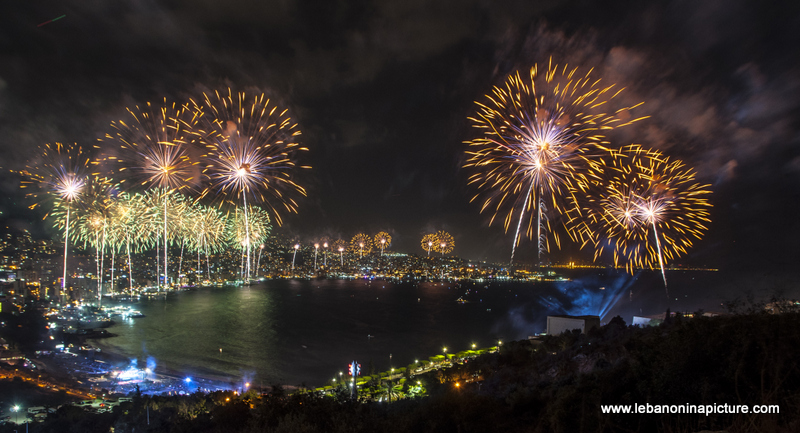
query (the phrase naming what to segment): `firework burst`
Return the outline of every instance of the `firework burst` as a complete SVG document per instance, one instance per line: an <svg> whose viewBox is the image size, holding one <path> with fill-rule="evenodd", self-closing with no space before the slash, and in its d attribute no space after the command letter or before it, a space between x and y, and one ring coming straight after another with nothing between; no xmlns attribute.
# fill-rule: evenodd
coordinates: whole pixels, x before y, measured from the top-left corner
<svg viewBox="0 0 800 433"><path fill-rule="evenodd" d="M374 243L375 247L381 249L381 255L383 255L385 249L391 247L392 237L386 232L382 231L375 235L374 239Z"/></svg>
<svg viewBox="0 0 800 433"><path fill-rule="evenodd" d="M624 147L610 156L602 182L596 182L585 191L585 204L582 209L576 210L571 220L584 243L592 243L595 247L595 260L607 249L612 250L615 266L623 262L629 272L635 267L660 268L666 289L665 263L686 254L694 239L701 239L709 224L710 194L709 186L697 183L695 171L679 160L672 160L657 151L644 149L636 144Z"/></svg>
<svg viewBox="0 0 800 433"><path fill-rule="evenodd" d="M437 251L435 246L438 240L436 234L430 233L432 234L427 234L422 237L421 242L421 246L423 250L427 251L428 256L430 256L431 251Z"/></svg>
<svg viewBox="0 0 800 433"><path fill-rule="evenodd" d="M112 122L111 126L116 132L106 134L101 141L118 145L120 147L101 146L104 156L100 163L108 165L110 171L116 176L127 179L144 187L156 187L168 190L185 190L199 180L199 170L196 166L197 162L190 159L190 152L198 147L197 138L193 131L193 127L196 122L196 113L175 103L169 104L165 101L160 107L154 107L149 101L146 105L127 109L128 115L126 119Z"/></svg>
<svg viewBox="0 0 800 433"><path fill-rule="evenodd" d="M105 141L119 143L119 149L104 149L106 154L103 162L111 166L112 171L121 176L129 176L131 180L146 187L156 187L164 190L163 216L164 286L169 286L168 271L168 192L187 189L198 178L196 164L189 158L189 149L196 146L197 137L193 132L197 114L190 110L175 103L169 104L165 101L158 109L148 102L144 107L127 110L129 115L127 119L112 122L111 126L117 132L105 135Z"/></svg>
<svg viewBox="0 0 800 433"><path fill-rule="evenodd" d="M292 175L297 166L295 161L299 153L308 150L296 142L301 133L285 109L280 111L263 94L249 98L242 92L234 94L229 88L227 93L204 94L204 100L191 102L205 126L196 129L195 133L207 147L207 165L204 170L210 182L209 188L204 191L203 196L212 191L221 196L231 196L234 203L241 197L246 220L248 216L247 197L266 203L279 226L283 224L278 204L290 213L297 213L297 204L292 195L296 193L305 196L305 189L294 181ZM246 275L249 282L249 246Z"/></svg>
<svg viewBox="0 0 800 433"><path fill-rule="evenodd" d="M23 175L22 188L34 186L28 195L37 198L51 198L66 205L64 245L63 274L61 288L61 294L65 294L67 275L67 261L69 240L70 218L70 211L74 203L79 204L80 198L86 183L89 170L90 159L88 153L76 144L66 144L57 143L43 145L36 160L29 162L26 168L19 173ZM36 207L36 203L30 207Z"/></svg>
<svg viewBox="0 0 800 433"><path fill-rule="evenodd" d="M255 245L265 241L268 237L272 228L269 213L265 210L257 206L250 205L248 208L248 219L245 223L244 213L238 209L228 214L228 237L230 244L235 247L242 247L245 245ZM249 224L248 228L245 224Z"/></svg>
<svg viewBox="0 0 800 433"><path fill-rule="evenodd" d="M592 77L591 70L582 76L575 67L553 65L551 61L543 71L536 64L524 78L519 72L508 77L504 85L495 87L485 102L477 102L478 114L469 120L483 133L478 137L468 142L466 168L472 172L468 182L478 190L472 201L482 197L481 211L493 212L489 225L501 217L506 231L516 222L511 259L520 240L520 230L527 215L526 233L531 239L536 231L539 256L550 249L548 233L560 248L559 233L552 231L551 220L557 220L567 209L576 205L572 192L579 186L588 182L588 173L600 164L598 156L604 152L606 143L602 131L629 124L640 119L626 120L631 106L610 111L609 102L622 91L614 85L601 85L600 80Z"/></svg>
<svg viewBox="0 0 800 433"><path fill-rule="evenodd" d="M434 250L442 254L443 255L451 253L454 249L455 243L453 238L448 232L444 231L438 231L436 234L436 240L434 246Z"/></svg>
<svg viewBox="0 0 800 433"><path fill-rule="evenodd" d="M372 239L369 235L362 233L354 235L350 242L349 249L350 252L355 255L357 254L360 258L371 253L373 244L372 243Z"/></svg>
<svg viewBox="0 0 800 433"><path fill-rule="evenodd" d="M48 143L41 147L35 159L28 162L26 168L19 172L23 177L20 188L29 188L28 195L38 200L30 208L35 208L41 201L49 199L57 199L67 202L72 202L78 199L89 175L91 159L88 153L84 151L82 147L76 144Z"/></svg>
<svg viewBox="0 0 800 433"><path fill-rule="evenodd" d="M296 142L301 133L297 126L287 114L287 109L280 110L263 94L249 98L243 93L233 94L229 88L227 93L204 94L204 100L191 102L202 119L202 127L194 131L206 146L208 162L204 170L210 181L210 188L203 193L215 192L219 194L232 196L234 203L241 197L248 196L252 199L266 203L278 224L282 225L281 208L291 213L297 213L297 204L292 194L306 195L305 189L293 180L294 169L310 167L296 165L298 155L309 150Z"/></svg>

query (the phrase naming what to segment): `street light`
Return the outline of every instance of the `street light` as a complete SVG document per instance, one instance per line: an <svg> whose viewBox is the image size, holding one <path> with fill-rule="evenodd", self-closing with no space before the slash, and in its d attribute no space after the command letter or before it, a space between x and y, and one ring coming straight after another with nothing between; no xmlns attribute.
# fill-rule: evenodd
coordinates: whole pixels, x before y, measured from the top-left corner
<svg viewBox="0 0 800 433"><path fill-rule="evenodd" d="M315 243L314 245L315 249L314 262L314 268L316 271L317 267L317 257L319 245L319 243Z"/></svg>
<svg viewBox="0 0 800 433"><path fill-rule="evenodd" d="M11 410L13 411L11 412L15 412L15 424L18 424L18 413L20 408L19 405L14 405Z"/></svg>
<svg viewBox="0 0 800 433"><path fill-rule="evenodd" d="M476 344L474 343L472 343L472 349L474 350L476 348Z"/></svg>
<svg viewBox="0 0 800 433"><path fill-rule="evenodd" d="M327 267L327 250L329 246L330 245L326 242L323 243L324 253L324 266Z"/></svg>

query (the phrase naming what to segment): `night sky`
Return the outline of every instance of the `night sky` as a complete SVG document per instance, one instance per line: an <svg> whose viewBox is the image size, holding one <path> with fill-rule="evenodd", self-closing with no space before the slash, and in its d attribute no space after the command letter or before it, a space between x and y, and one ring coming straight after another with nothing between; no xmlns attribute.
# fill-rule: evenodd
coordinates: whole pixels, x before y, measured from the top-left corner
<svg viewBox="0 0 800 433"><path fill-rule="evenodd" d="M298 215L285 216L284 232L307 242L320 235L348 239L358 231L390 231L397 251L422 253L418 242L423 233L443 229L455 235L457 255L472 259L508 261L512 236L497 225L488 228L489 214L480 215L463 172L464 143L477 134L466 119L476 111L474 103L516 69L527 70L535 63L565 62L626 87L622 103L646 102L634 114L652 117L609 135L614 145L637 143L656 148L695 167L702 181L712 185L713 221L707 236L679 263L789 275L798 267L800 159L798 132L800 115L800 3L729 0L701 1L557 1L453 0L319 1L120 0L42 1L6 0L0 6L0 128L2 217L15 226L30 224L31 215L23 213L17 178L6 170L20 167L39 144L60 141L92 146L130 106L163 99L183 101L214 88L267 93L299 122L303 143L311 149L305 161L314 167L300 181L309 188ZM549 257L557 261L591 257L591 253L570 247ZM535 243L524 241L516 254L521 262L536 261ZM36 27L63 14L66 18Z"/></svg>

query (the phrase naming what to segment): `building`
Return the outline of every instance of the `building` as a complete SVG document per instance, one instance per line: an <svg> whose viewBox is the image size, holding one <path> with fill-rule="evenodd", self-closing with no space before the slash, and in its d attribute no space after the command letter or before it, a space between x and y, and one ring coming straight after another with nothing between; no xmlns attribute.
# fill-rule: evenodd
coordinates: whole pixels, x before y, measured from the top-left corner
<svg viewBox="0 0 800 433"><path fill-rule="evenodd" d="M632 325L641 327L652 326L657 326L663 323L666 319L666 313L659 313L654 315L644 316L633 316ZM723 313L715 312L703 312L702 317L714 317L719 316ZM697 313L684 312L679 314L686 318L693 318L697 316ZM671 312L669 317L674 317L678 314L675 312Z"/></svg>
<svg viewBox="0 0 800 433"><path fill-rule="evenodd" d="M659 313L654 315L644 316L640 316L634 315L632 321L632 325L641 327L652 326L657 326L664 322L666 317L666 313Z"/></svg>
<svg viewBox="0 0 800 433"><path fill-rule="evenodd" d="M557 335L566 332L578 329L584 334L588 332L592 328L600 326L600 320L599 316L586 315L580 316L559 315L557 316L547 316L547 326L546 333L549 335Z"/></svg>

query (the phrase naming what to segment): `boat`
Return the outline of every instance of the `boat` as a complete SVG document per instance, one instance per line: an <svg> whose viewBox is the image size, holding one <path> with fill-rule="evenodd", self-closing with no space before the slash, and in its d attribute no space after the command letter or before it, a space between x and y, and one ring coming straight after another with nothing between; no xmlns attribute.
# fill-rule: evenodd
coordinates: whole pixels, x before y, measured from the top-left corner
<svg viewBox="0 0 800 433"><path fill-rule="evenodd" d="M141 318L145 317L145 315L139 311L137 310L130 310L124 316L124 317L129 318Z"/></svg>

